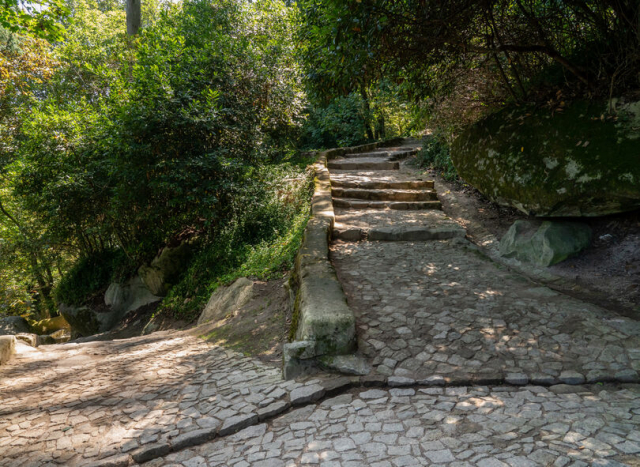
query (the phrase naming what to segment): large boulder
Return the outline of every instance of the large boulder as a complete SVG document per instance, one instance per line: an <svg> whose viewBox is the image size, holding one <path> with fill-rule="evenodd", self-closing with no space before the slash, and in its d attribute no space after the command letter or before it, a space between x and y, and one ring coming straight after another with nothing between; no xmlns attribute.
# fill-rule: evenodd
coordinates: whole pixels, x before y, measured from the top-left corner
<svg viewBox="0 0 640 467"><path fill-rule="evenodd" d="M139 268L139 274L147 288L155 295L160 296L164 296L168 292L169 288L176 283L180 275L187 267L192 256L196 240L190 240L182 243L176 247L167 247L162 250L160 254L153 259L150 265L144 265Z"/></svg>
<svg viewBox="0 0 640 467"><path fill-rule="evenodd" d="M30 321L30 326L32 330L35 334L41 335L45 335L53 333L60 330L69 330L71 329L69 324L62 315L53 318L49 318L38 321Z"/></svg>
<svg viewBox="0 0 640 467"><path fill-rule="evenodd" d="M104 298L105 304L111 308L111 311L116 312L120 315L120 319L130 312L152 303L158 302L162 298L153 294L139 276L135 276L125 284L112 283L107 290Z"/></svg>
<svg viewBox="0 0 640 467"><path fill-rule="evenodd" d="M24 318L19 316L9 316L5 317L0 317L0 335L13 335L21 333L28 333L32 332L29 325L28 321Z"/></svg>
<svg viewBox="0 0 640 467"><path fill-rule="evenodd" d="M510 228L500 243L500 254L505 257L513 258L544 267L551 266L576 255L589 246L592 235L591 229L587 224L579 222L563 222L518 220Z"/></svg>
<svg viewBox="0 0 640 467"><path fill-rule="evenodd" d="M114 327L129 313L149 304L159 301L161 297L152 294L140 277L135 276L124 284L112 283L107 290L104 297L105 304L110 308L106 310L95 310L88 306L75 307L64 304L59 304L59 310L61 314L68 322L73 330L83 336L87 336L108 331Z"/></svg>
<svg viewBox="0 0 640 467"><path fill-rule="evenodd" d="M253 282L246 278L239 278L232 285L218 287L212 295L200 316L197 323L198 325L222 319L229 314L235 313L246 304L250 302L253 297Z"/></svg>
<svg viewBox="0 0 640 467"><path fill-rule="evenodd" d="M503 110L475 124L461 135L452 146L451 157L460 176L492 200L500 204L513 206L530 215L549 217L561 217L601 216L640 208L640 102L626 102L612 99L611 103L580 101L559 109L521 107Z"/></svg>
<svg viewBox="0 0 640 467"><path fill-rule="evenodd" d="M73 330L85 337L107 331L115 325L114 313L110 312L97 312L87 306L80 306L78 307L59 304L59 311L61 314L71 326Z"/></svg>

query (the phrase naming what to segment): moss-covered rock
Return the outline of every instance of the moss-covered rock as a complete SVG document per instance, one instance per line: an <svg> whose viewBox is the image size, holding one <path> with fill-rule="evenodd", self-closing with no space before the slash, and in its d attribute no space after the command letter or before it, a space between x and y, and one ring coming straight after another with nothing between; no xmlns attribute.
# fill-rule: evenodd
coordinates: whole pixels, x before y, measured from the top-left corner
<svg viewBox="0 0 640 467"><path fill-rule="evenodd" d="M30 321L31 331L39 335L43 335L50 334L57 331L62 330L70 330L71 328L69 324L62 315L52 318L45 319L38 321Z"/></svg>
<svg viewBox="0 0 640 467"><path fill-rule="evenodd" d="M532 263L544 267L556 264L576 255L589 246L592 236L591 228L587 224L579 222L552 221L518 220L511 227L500 242L500 254L505 257L514 257L521 261Z"/></svg>
<svg viewBox="0 0 640 467"><path fill-rule="evenodd" d="M529 108L506 109L483 120L464 132L453 144L451 156L459 175L495 202L515 207L528 214L539 216L598 216L622 212L640 208L640 102L630 103L614 100L610 103L578 101L560 111ZM615 112L608 114L610 108Z"/></svg>
<svg viewBox="0 0 640 467"><path fill-rule="evenodd" d="M170 288L178 281L180 275L188 266L194 250L194 247L197 243L198 239L191 239L175 247L165 247L160 254L154 258L150 265L144 265L139 268L139 274L147 288L156 296L165 296Z"/></svg>

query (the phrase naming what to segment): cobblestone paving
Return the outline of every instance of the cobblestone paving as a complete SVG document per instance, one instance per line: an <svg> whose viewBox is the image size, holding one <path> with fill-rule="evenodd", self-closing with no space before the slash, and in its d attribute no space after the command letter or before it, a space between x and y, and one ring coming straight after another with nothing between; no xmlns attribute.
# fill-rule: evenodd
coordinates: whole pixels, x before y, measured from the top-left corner
<svg viewBox="0 0 640 467"><path fill-rule="evenodd" d="M305 383L282 380L281 370L216 346L212 346L192 335L158 333L150 336L116 341L94 342L41 347L0 367L0 465L87 465L95 460L114 456L122 462L130 455L149 456L153 450L162 450L191 433L205 438L257 422L260 416L284 412L290 405L290 392ZM312 389L319 385L313 381Z"/></svg>
<svg viewBox="0 0 640 467"><path fill-rule="evenodd" d="M332 257L358 323L361 352L370 357L378 373L428 382L436 382L443 378L472 379L476 377L505 379L512 384L525 384L529 381L539 384L570 383L616 379L623 381L637 381L640 368L640 329L637 322L613 316L596 306L566 296L536 285L498 268L491 262L455 241L380 243L379 242L337 243L332 246Z"/></svg>
<svg viewBox="0 0 640 467"><path fill-rule="evenodd" d="M631 385L628 389L591 390L572 387L569 394L557 394L543 387L530 386L522 388L496 387L472 387L412 389L408 388L359 390L290 412L268 423L252 426L232 436L150 462L148 466L180 465L185 466L286 467L317 465L324 467L395 467L436 465L494 467L547 466L570 467L638 465L640 457L640 388Z"/></svg>
<svg viewBox="0 0 640 467"><path fill-rule="evenodd" d="M613 315L598 307L555 292L502 269L486 259L465 239L420 242L335 242L331 248L331 256L358 324L359 347L362 353L371 359L377 373L393 378L398 383L438 383L447 379L466 380L506 381L513 384L554 384L560 382L573 384L612 380L628 382L640 382L640 323ZM424 225L448 228L454 223L442 212L374 210L338 210L335 225L356 225L360 228L386 226L394 227ZM369 181L379 179L389 182L426 179L405 161L399 171L331 171L331 180Z"/></svg>

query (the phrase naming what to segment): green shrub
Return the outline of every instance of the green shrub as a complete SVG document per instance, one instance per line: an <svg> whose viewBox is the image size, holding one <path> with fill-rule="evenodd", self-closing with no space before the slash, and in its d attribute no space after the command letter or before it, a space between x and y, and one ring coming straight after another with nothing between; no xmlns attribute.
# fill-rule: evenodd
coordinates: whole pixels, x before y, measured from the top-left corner
<svg viewBox="0 0 640 467"><path fill-rule="evenodd" d="M108 250L80 258L58 284L54 292L54 296L57 302L69 305L81 305L97 293L101 291L111 282L121 277L127 269L127 258L122 250Z"/></svg>
<svg viewBox="0 0 640 467"><path fill-rule="evenodd" d="M290 164L261 168L258 174L254 174L251 182L235 198L231 207L233 214L232 220L214 239L205 243L199 252L194 255L194 259L178 284L170 290L157 312L171 314L174 318L191 321L196 319L211 295L218 286L230 283L240 277L253 277L262 281L281 277L284 272L292 268L295 256L300 246L305 226L309 217L312 188L311 172L305 172Z"/></svg>
<svg viewBox="0 0 640 467"><path fill-rule="evenodd" d="M423 139L423 146L416 156L416 165L423 168L430 168L436 171L446 180L454 180L458 178L457 172L451 160L450 153L450 147L443 138L436 136L430 136Z"/></svg>
<svg viewBox="0 0 640 467"><path fill-rule="evenodd" d="M365 117L362 98L353 92L350 96L334 98L326 107L315 106L310 109L309 116L305 124L301 141L303 147L316 149L353 146L367 142Z"/></svg>

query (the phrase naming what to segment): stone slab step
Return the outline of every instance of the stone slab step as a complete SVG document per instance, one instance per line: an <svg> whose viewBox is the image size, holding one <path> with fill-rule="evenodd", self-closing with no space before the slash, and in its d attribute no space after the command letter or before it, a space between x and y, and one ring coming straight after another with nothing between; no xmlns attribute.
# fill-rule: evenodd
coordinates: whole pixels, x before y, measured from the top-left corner
<svg viewBox="0 0 640 467"><path fill-rule="evenodd" d="M365 162L341 160L332 161L328 162L328 169L343 170L399 170L400 162L395 162L384 159L380 159L379 161L369 161Z"/></svg>
<svg viewBox="0 0 640 467"><path fill-rule="evenodd" d="M436 192L429 190L374 190L354 188L332 188L332 196L335 198L348 198L377 201L434 201L438 200Z"/></svg>
<svg viewBox="0 0 640 467"><path fill-rule="evenodd" d="M375 190L392 189L406 189L410 190L425 189L434 189L434 180L422 181L382 181L368 180L358 181L350 180L332 179L331 182L332 187L337 188L346 188L369 189Z"/></svg>
<svg viewBox="0 0 640 467"><path fill-rule="evenodd" d="M375 201L341 198L334 198L333 201L334 207L348 209L381 209L404 210L416 210L437 209L441 209L441 205L440 201Z"/></svg>
<svg viewBox="0 0 640 467"><path fill-rule="evenodd" d="M446 240L456 238L464 238L467 232L461 227L401 226L403 227L380 227L368 229L363 229L350 227L344 228L335 228L332 235L334 240L339 240L355 242L364 240L392 242L397 241L416 241L421 242L425 241Z"/></svg>
<svg viewBox="0 0 640 467"><path fill-rule="evenodd" d="M359 153L345 154L343 157L347 159L372 158L373 157L385 157L391 160L400 160L411 156L417 153L419 149L410 149L412 150L392 151L382 151Z"/></svg>

